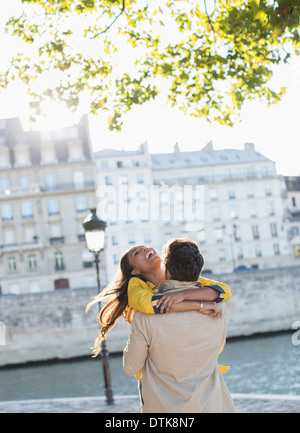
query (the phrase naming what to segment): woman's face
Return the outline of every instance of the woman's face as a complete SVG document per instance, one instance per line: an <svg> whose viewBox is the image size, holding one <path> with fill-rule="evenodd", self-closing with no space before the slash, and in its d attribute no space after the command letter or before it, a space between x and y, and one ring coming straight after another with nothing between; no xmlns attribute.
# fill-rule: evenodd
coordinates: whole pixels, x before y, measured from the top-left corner
<svg viewBox="0 0 300 433"><path fill-rule="evenodd" d="M161 268L160 267L161 259L153 248L148 248L144 246L136 246L129 251L128 256L129 263L133 268L132 274L145 274L152 271L157 267Z"/></svg>

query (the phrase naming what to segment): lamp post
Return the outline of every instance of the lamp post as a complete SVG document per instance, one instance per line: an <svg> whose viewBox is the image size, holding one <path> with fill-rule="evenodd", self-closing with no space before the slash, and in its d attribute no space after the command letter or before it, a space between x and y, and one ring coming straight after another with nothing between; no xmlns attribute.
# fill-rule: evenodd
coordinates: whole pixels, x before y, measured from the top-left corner
<svg viewBox="0 0 300 433"><path fill-rule="evenodd" d="M92 208L94 209L90 209L91 213L85 218L82 224L84 228L85 232L86 241L89 251L93 252L95 257L96 270L97 276L97 281L98 295L101 291L100 282L100 272L99 268L100 260L100 253L104 248L104 237L106 225L106 222L99 219L96 214L96 209ZM105 340L101 342L101 354L103 365L103 370L105 387L106 403L108 404L112 404L114 403L112 387L111 386L111 380L109 362L109 353L106 344ZM101 303L99 303L99 312L101 308Z"/></svg>

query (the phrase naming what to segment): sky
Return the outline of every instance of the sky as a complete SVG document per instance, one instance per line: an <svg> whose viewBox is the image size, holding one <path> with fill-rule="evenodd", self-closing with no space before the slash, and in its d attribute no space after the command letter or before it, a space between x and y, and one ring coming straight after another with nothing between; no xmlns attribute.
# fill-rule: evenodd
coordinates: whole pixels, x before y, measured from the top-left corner
<svg viewBox="0 0 300 433"><path fill-rule="evenodd" d="M255 143L256 150L275 162L278 174L295 176L300 174L300 57L293 59L289 65L282 65L275 68L271 82L273 90L278 90L282 87L286 87L286 93L278 104L268 107L266 103L259 102L254 100L245 104L241 112L241 121L233 127L227 127L214 123L210 124L204 119L197 119L184 114L178 108L167 106L162 97L157 97L155 101L147 103L133 109L123 117L124 124L120 133L109 131L106 121L106 114L97 116L90 116L91 135L95 151L108 148L135 150L143 143L147 141L150 153L172 152L177 142L181 151L201 150L209 141L213 141L216 150L227 148L243 149L245 141ZM0 119L12 117L20 117L25 128L28 129L28 100L24 86L16 82L5 91L0 94ZM3 67L12 50L18 48L17 40L13 41L3 34L3 26L8 16L18 10L18 0L0 1L5 3L5 9L0 18L0 71ZM76 113L72 115L64 109L54 106L49 106L48 118L39 124L40 129L68 126L79 121L81 113Z"/></svg>

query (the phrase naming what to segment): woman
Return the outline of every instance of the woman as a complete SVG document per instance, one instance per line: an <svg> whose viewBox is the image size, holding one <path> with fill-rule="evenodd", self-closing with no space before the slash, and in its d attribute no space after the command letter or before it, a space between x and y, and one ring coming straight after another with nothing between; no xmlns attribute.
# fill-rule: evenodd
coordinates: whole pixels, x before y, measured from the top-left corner
<svg viewBox="0 0 300 433"><path fill-rule="evenodd" d="M199 301L204 301L201 312L205 314L209 314L215 317L219 316L220 310L214 301L227 301L231 295L229 287L225 284L221 283L201 277L199 279L203 287L193 291L193 296L189 293L182 293L180 299L180 294L163 296L158 301L156 293L159 283L166 279L161 266L161 259L154 249L143 246L135 246L125 253L120 260L120 269L111 284L100 293L93 301L88 304L86 311L94 304L103 301L108 303L100 310L98 317L100 328L95 341L94 356L98 355L100 351L100 344L105 338L107 333L115 324L122 315L127 323L131 323L134 311L138 310L147 314L153 314L160 311L154 311L154 306L158 302L161 310L168 312L198 310L200 309Z"/></svg>

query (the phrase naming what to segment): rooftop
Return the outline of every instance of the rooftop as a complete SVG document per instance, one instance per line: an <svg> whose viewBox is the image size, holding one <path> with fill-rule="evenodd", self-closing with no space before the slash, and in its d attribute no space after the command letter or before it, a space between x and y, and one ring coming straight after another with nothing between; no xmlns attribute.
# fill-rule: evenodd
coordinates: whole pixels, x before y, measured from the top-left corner
<svg viewBox="0 0 300 433"><path fill-rule="evenodd" d="M179 168L197 167L201 166L216 165L248 163L267 161L272 161L255 150L254 144L250 143L245 143L243 150L231 149L215 150L211 141L204 148L198 151L182 152L179 149L177 143L174 148L174 153L160 154L156 154L152 155L153 170L157 170Z"/></svg>
<svg viewBox="0 0 300 433"><path fill-rule="evenodd" d="M290 191L300 191L300 176L286 176L285 178L285 182L287 190Z"/></svg>
<svg viewBox="0 0 300 433"><path fill-rule="evenodd" d="M104 149L99 151L95 151L94 154L96 158L109 158L114 157L119 158L128 157L136 155L145 155L149 153L148 150L148 143L146 142L139 146L137 150L125 150L124 148L121 150L110 148Z"/></svg>

